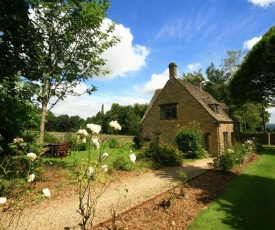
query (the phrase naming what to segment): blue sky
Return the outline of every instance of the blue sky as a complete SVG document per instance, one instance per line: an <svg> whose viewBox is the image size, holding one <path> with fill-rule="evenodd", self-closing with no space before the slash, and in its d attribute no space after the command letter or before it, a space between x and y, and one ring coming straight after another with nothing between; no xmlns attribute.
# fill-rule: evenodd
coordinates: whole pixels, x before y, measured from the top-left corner
<svg viewBox="0 0 275 230"><path fill-rule="evenodd" d="M93 78L89 83L98 87L98 91L94 92L91 96L85 95L78 97L69 97L55 106L52 110L55 115L66 114L71 116L77 115L85 119L94 115L101 110L102 103L104 104L105 112L109 110L112 104L129 105L136 103L149 103L155 90L163 87L168 78L168 66L170 62L175 62L178 67L178 75L201 69L203 74L212 61L217 68L225 57L228 50L240 50L250 49L270 27L275 25L275 0L111 0L108 12L108 21L117 22L116 34L121 37L121 43L104 53L103 57L107 59L107 66L113 73L109 75ZM275 124L275 109L269 109L272 114L271 122ZM80 91L88 87L82 84L76 89Z"/></svg>

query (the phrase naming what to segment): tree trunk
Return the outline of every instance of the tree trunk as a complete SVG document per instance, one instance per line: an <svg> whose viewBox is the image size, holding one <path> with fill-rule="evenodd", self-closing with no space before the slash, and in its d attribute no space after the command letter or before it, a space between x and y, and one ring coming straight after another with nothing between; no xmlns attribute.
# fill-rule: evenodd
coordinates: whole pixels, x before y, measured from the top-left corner
<svg viewBox="0 0 275 230"><path fill-rule="evenodd" d="M263 130L265 134L267 132L266 129L265 113L265 107L262 103L261 107L262 119Z"/></svg>
<svg viewBox="0 0 275 230"><path fill-rule="evenodd" d="M42 109L41 114L40 125L39 140L40 143L44 143L45 126L46 120L47 109L47 105L46 103L42 103Z"/></svg>
<svg viewBox="0 0 275 230"><path fill-rule="evenodd" d="M243 127L244 133L247 133L246 122L245 116L245 112L243 112Z"/></svg>
<svg viewBox="0 0 275 230"><path fill-rule="evenodd" d="M49 85L49 81L50 80L46 79L45 83L42 87L42 103L41 101L42 107L40 123L39 141L40 143L44 143L45 126L46 120L47 111L47 107L49 100L49 89L50 89Z"/></svg>

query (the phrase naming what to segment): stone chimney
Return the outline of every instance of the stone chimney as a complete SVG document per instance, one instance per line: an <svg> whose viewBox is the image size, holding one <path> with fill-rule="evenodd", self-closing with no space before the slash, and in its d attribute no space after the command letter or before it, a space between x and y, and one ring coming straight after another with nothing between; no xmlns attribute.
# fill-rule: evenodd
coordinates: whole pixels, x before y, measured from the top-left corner
<svg viewBox="0 0 275 230"><path fill-rule="evenodd" d="M169 79L172 79L177 77L177 65L175 63L171 62L169 65Z"/></svg>
<svg viewBox="0 0 275 230"><path fill-rule="evenodd" d="M202 89L202 80L199 76L196 81L196 85L201 91Z"/></svg>

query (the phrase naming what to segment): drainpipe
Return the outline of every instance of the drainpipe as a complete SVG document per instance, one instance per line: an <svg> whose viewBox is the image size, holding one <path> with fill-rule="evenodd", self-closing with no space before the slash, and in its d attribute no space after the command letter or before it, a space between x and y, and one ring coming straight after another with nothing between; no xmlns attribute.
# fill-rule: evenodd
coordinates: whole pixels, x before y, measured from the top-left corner
<svg viewBox="0 0 275 230"><path fill-rule="evenodd" d="M218 155L220 155L220 149L221 151L220 142L220 127L219 129L220 125L219 121L217 121L217 125L218 139Z"/></svg>
<svg viewBox="0 0 275 230"><path fill-rule="evenodd" d="M219 121L215 121L213 122L214 124L217 128L216 131L217 129L217 134L216 132L217 138L217 145L218 155L220 155L220 148L221 150L220 143L220 127L219 129L220 125Z"/></svg>

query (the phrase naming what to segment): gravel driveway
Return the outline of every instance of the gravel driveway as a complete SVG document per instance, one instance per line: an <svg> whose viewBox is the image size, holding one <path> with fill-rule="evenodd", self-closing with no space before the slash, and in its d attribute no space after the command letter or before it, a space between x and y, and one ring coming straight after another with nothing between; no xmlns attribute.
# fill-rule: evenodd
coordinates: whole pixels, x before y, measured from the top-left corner
<svg viewBox="0 0 275 230"><path fill-rule="evenodd" d="M94 222L95 225L111 218L110 209L112 205L116 208L118 214L131 208L172 188L177 185L178 171L184 171L190 179L204 172L208 167L208 163L212 162L213 158L205 158L177 167L171 167L160 170L147 172L139 174L134 174L126 179L116 181L112 183L98 200L97 213ZM76 196L63 197L62 199L50 199L43 203L36 205L32 208L26 208L23 215L20 219L17 229L24 230L32 229L33 230L60 230L64 229L68 230L73 229L80 229L78 224L81 220L81 216L76 211L78 207L78 197ZM124 188L127 188L128 192L125 194Z"/></svg>

